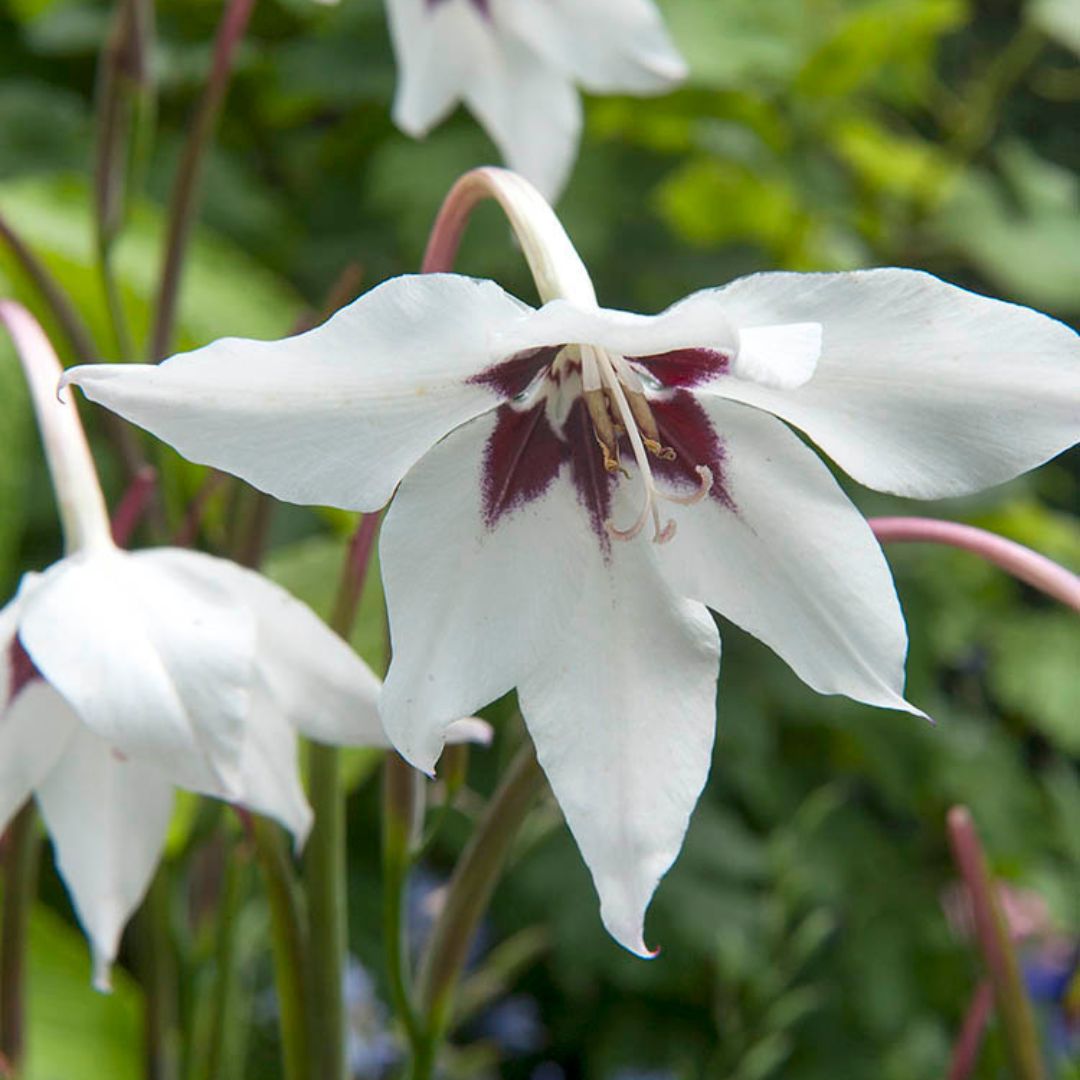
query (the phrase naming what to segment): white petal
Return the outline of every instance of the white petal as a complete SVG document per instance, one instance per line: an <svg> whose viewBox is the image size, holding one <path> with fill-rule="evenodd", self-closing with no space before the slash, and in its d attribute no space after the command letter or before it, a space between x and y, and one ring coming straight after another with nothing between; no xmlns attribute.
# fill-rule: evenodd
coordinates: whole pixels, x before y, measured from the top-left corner
<svg viewBox="0 0 1080 1080"><path fill-rule="evenodd" d="M375 510L387 502L400 478L429 447L451 429L493 405L491 392L467 379L506 356L491 349L492 333L527 309L494 284L452 275L417 275L392 279L358 299L315 330L273 343L228 338L157 365L100 365L71 369L66 377L93 399L156 434L192 460L231 472L279 498L302 503L323 503L351 509Z"/></svg>
<svg viewBox="0 0 1080 1080"><path fill-rule="evenodd" d="M725 448L721 484L734 509L710 498L691 507L674 507L677 535L660 552L661 571L677 592L701 601L772 647L811 688L826 694L842 694L865 703L924 715L903 699L906 630L888 565L867 523L839 487L824 463L779 420L759 411L716 399L703 399L703 404Z"/></svg>
<svg viewBox="0 0 1080 1080"><path fill-rule="evenodd" d="M145 893L162 852L173 804L173 788L159 771L123 758L105 742L81 727L72 738L68 749L37 792L40 808L56 851L58 867L70 893L78 918L91 942L94 958L94 982L98 989L108 989L110 965L115 958L121 931Z"/></svg>
<svg viewBox="0 0 1080 1080"><path fill-rule="evenodd" d="M784 325L740 328L738 335L738 350L731 367L731 373L737 377L780 389L793 389L803 385L813 377L821 352L822 328L819 323L795 323Z"/></svg>
<svg viewBox="0 0 1080 1080"><path fill-rule="evenodd" d="M716 690L720 641L711 618L701 605L675 597L657 575L648 544L638 541L614 547L611 565L593 564L583 593L547 657L519 684L521 710L549 781L593 877L605 927L622 946L640 955L650 955L643 936L644 914L656 887L679 852L691 813L708 776L716 719Z"/></svg>
<svg viewBox="0 0 1080 1080"><path fill-rule="evenodd" d="M399 750L420 769L432 769L447 721L518 686L522 709L542 762L595 879L607 928L626 948L645 954L641 923L649 897L679 849L687 820L707 775L714 727L719 640L711 620L700 605L675 597L658 575L649 544L604 544L563 471L540 497L524 503L487 528L483 517L481 459L494 419L484 416L450 435L408 475L385 521L381 553L395 653L382 698L383 722Z"/></svg>
<svg viewBox="0 0 1080 1080"><path fill-rule="evenodd" d="M554 201L565 185L576 156L582 125L582 109L578 94L568 77L528 47L508 36L503 36L484 63L475 68L464 96L467 105L498 147L510 168L526 177L550 201Z"/></svg>
<svg viewBox="0 0 1080 1080"><path fill-rule="evenodd" d="M711 384L718 393L771 411L801 428L854 478L871 487L920 498L935 498L965 493L1002 482L1053 457L1080 438L1080 338L1068 327L1029 309L985 298L912 270L885 269L841 274L763 274L740 279L720 292L725 312L736 326L812 321L823 324L823 350L813 379L797 389L785 391L733 380Z"/></svg>
<svg viewBox="0 0 1080 1080"><path fill-rule="evenodd" d="M538 310L528 312L497 335L494 343L496 350L507 355L538 346L572 343L592 344L626 356L647 356L684 348L706 348L734 356L739 346L738 332L728 318L719 290L712 289L695 293L654 317L610 309L581 307L562 300L551 301Z"/></svg>
<svg viewBox="0 0 1080 1080"><path fill-rule="evenodd" d="M0 714L0 833L37 786L41 784L64 752L73 733L79 725L78 719L63 699L43 681L37 680L26 686L5 711Z"/></svg>
<svg viewBox="0 0 1080 1080"><path fill-rule="evenodd" d="M228 591L255 616L257 631L256 667L271 698L293 727L313 739L336 745L388 746L377 711L380 682L365 662L306 605L260 574L223 559L180 549L159 549L154 552L155 561L181 569L185 573Z"/></svg>
<svg viewBox="0 0 1080 1080"><path fill-rule="evenodd" d="M256 682L251 701L251 709L245 724L239 789L234 801L250 810L274 818L292 833L298 850L302 847L310 831L313 815L301 782L298 753L298 737L295 729L280 709L278 702L260 677Z"/></svg>
<svg viewBox="0 0 1080 1080"><path fill-rule="evenodd" d="M449 435L410 472L384 519L380 544L380 560L391 627L393 658L379 707L393 745L419 769L431 773L442 748L447 725L509 691L538 661L580 589L586 570L577 556L585 514L572 497L529 503L501 519L495 529L486 528L481 507L481 464L487 439L495 427L494 416L481 417Z"/></svg>
<svg viewBox="0 0 1080 1080"><path fill-rule="evenodd" d="M87 726L126 755L158 764L175 783L200 790L226 793L235 782L254 660L255 626L251 613L233 603L230 594L175 572L151 551L132 554L114 551L88 557L72 556L49 568L26 602L20 628L21 640L43 676L68 702Z"/></svg>
<svg viewBox="0 0 1080 1080"><path fill-rule="evenodd" d="M505 3L497 9L521 40L543 54L549 63L572 74L577 82L593 93L661 93L688 74L684 60L677 52L651 0L548 0L544 3Z"/></svg>
<svg viewBox="0 0 1080 1080"><path fill-rule="evenodd" d="M470 3L444 2L433 6L426 0L386 0L392 42L398 67L398 80L393 109L394 122L403 130L414 137L422 136L443 119L460 99L473 71L485 62L492 36Z"/></svg>

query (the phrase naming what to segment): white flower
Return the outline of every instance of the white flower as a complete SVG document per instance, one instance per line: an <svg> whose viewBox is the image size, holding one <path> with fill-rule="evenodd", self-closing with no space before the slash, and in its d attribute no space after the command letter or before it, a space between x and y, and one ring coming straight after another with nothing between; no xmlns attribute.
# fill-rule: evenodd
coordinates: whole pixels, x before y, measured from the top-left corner
<svg viewBox="0 0 1080 1080"><path fill-rule="evenodd" d="M388 746L375 707L380 682L361 660L306 607L270 581L233 563L193 551L165 548L128 553L113 544L98 482L74 408L54 397L60 369L49 344L29 315L12 302L0 301L0 322L8 324L26 366L65 527L69 553L42 574L26 574L14 599L0 611L0 830L30 794L35 794L57 852L58 865L93 948L96 984L105 988L122 928L144 894L160 856L173 806L174 785L225 798L278 819L302 844L312 817L298 774L297 732L328 743ZM484 735L474 720L457 729L464 738Z"/></svg>
<svg viewBox="0 0 1080 1080"><path fill-rule="evenodd" d="M434 767L448 722L515 688L540 760L597 884L604 923L624 946L644 955L643 916L654 889L676 855L711 762L720 643L710 607L768 644L813 690L919 714L903 697L906 631L889 570L874 535L821 460L787 425L799 427L855 479L874 488L923 499L956 495L1006 480L1071 446L1080 432L1080 339L1065 326L1033 311L977 296L922 273L896 269L834 274L764 273L695 294L654 317L597 308L587 276L552 216L523 198L516 209L534 223L523 242L548 303L534 311L491 283L442 274L390 280L309 333L278 342L224 340L156 367L96 366L76 369L68 376L90 397L150 430L192 459L226 469L287 500L372 510L397 494L384 522L381 554L395 653L379 707L395 746L420 769Z"/></svg>
<svg viewBox="0 0 1080 1080"><path fill-rule="evenodd" d="M583 124L577 85L592 93L661 93L685 77L686 67L670 40L651 0L387 0L391 34L400 72L393 117L400 128L415 137L428 133L462 100L491 136L510 166L530 179L551 199L563 188L572 166Z"/></svg>

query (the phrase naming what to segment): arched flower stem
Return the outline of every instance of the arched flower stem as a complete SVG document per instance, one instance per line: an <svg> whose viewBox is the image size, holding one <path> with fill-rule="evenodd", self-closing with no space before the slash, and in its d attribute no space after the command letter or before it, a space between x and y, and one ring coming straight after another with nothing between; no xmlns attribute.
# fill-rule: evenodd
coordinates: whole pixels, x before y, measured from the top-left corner
<svg viewBox="0 0 1080 1080"><path fill-rule="evenodd" d="M1080 577L1046 557L1020 544L977 527L944 520L916 517L877 517L868 520L879 542L921 542L942 544L966 550L1003 569L1014 577L1075 610L1080 611Z"/></svg>
<svg viewBox="0 0 1080 1080"><path fill-rule="evenodd" d="M560 298L569 299L580 306L596 306L595 291L585 266L554 212L533 187L509 170L484 166L466 173L452 187L441 207L431 232L421 269L425 273L449 272L452 268L469 218L476 205L488 198L496 201L507 217L527 261L542 302Z"/></svg>

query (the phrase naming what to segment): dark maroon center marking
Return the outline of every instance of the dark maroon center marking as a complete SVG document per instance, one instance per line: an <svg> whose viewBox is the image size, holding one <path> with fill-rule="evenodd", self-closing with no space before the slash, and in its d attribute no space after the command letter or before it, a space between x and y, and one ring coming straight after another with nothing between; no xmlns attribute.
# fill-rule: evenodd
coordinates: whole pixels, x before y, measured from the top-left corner
<svg viewBox="0 0 1080 1080"><path fill-rule="evenodd" d="M485 386L507 400L513 399L523 393L544 369L550 366L564 346L560 345L549 347L541 347L516 354L508 359L482 371L468 380L468 384Z"/></svg>
<svg viewBox="0 0 1080 1080"><path fill-rule="evenodd" d="M7 702L0 703L0 709L4 708L13 701L28 684L42 677L17 636L16 635L12 640L6 659L9 667L9 679L8 698Z"/></svg>
<svg viewBox="0 0 1080 1080"><path fill-rule="evenodd" d="M577 492L578 500L589 515L590 522L605 552L609 551L611 538L606 525L611 513L612 492L615 481L614 475L605 471L603 459L589 415L583 399L578 398L571 407L564 429L570 450L571 466L571 479Z"/></svg>
<svg viewBox="0 0 1080 1080"><path fill-rule="evenodd" d="M663 385L674 388L686 388L695 387L727 373L731 356L720 351L701 348L692 348L671 351L659 354L626 358L645 368Z"/></svg>
<svg viewBox="0 0 1080 1080"><path fill-rule="evenodd" d="M703 408L688 390L679 389L667 400L653 399L649 401L656 422L661 443L675 451L675 458L669 461L653 457L651 464L655 475L676 487L692 489L699 487L701 481L695 466L707 466L712 472L713 481L709 495L728 509L735 510L735 503L726 489L724 481L725 448Z"/></svg>
<svg viewBox="0 0 1080 1080"><path fill-rule="evenodd" d="M616 476L606 470L590 415L582 397L573 401L561 432L556 432L547 416L547 395L541 395L534 406L522 409L513 404L553 363L563 346L529 349L470 378L472 384L485 386L507 402L496 409L496 423L484 449L481 478L483 518L490 530L506 515L543 496L567 463L571 482L605 553L610 550L609 522ZM698 489L701 481L696 467L707 466L714 476L709 495L730 510L736 508L724 485L724 446L703 408L683 385L695 385L727 370L728 357L711 350L687 350L635 359L673 390L648 400L662 445L674 451L674 459L649 458L655 476L680 491ZM625 434L620 440L620 451L628 461L634 455Z"/></svg>
<svg viewBox="0 0 1080 1080"><path fill-rule="evenodd" d="M546 402L542 400L528 410L517 410L508 404L497 408L496 426L488 440L484 453L482 491L485 523L492 529L502 516L543 495L557 475L566 455L566 445L553 430L546 416Z"/></svg>

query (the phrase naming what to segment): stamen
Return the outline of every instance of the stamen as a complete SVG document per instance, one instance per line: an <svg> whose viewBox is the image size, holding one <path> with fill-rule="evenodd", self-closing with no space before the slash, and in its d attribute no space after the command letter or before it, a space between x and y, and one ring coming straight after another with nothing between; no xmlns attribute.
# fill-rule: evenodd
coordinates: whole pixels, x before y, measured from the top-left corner
<svg viewBox="0 0 1080 1080"><path fill-rule="evenodd" d="M666 461L674 461L677 455L673 448L664 446L656 440L645 437L643 440L646 447L654 456Z"/></svg>
<svg viewBox="0 0 1080 1080"><path fill-rule="evenodd" d="M713 473L707 466L699 466L694 467L700 479L699 489L687 495L683 495L667 492L656 491L657 497L676 504L687 506L695 505L708 496L713 484Z"/></svg>

